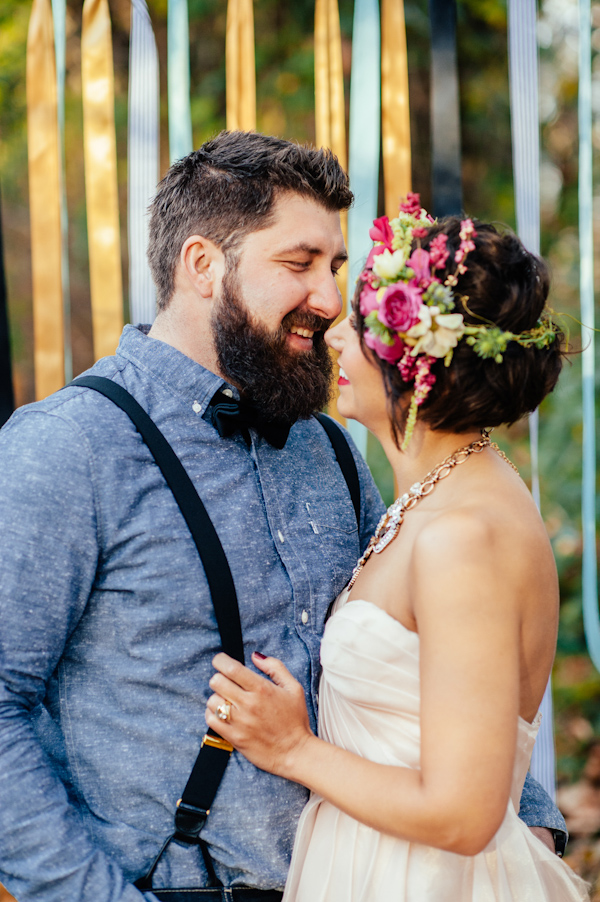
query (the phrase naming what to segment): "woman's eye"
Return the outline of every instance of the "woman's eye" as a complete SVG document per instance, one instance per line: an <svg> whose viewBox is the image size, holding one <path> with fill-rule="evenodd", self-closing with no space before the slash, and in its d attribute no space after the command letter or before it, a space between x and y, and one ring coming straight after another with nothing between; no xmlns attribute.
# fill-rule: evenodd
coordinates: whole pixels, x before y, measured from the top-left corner
<svg viewBox="0 0 600 902"><path fill-rule="evenodd" d="M355 314L350 314L348 318L348 322L350 327L355 331L357 330L357 322Z"/></svg>

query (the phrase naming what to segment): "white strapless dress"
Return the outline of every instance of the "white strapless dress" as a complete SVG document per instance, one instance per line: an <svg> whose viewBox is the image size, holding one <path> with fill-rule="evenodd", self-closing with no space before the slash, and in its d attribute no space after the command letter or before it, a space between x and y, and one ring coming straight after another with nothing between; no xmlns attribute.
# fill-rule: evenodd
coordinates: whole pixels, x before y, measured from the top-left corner
<svg viewBox="0 0 600 902"><path fill-rule="evenodd" d="M519 718L517 750L510 798L504 822L485 850L474 856L465 856L394 838L362 824L313 793L299 822L284 902L569 902L588 899L587 885L537 839L518 817L519 801L540 720L539 714L532 725ZM321 651L323 671L320 688L319 735L328 741L375 762L418 769L420 765L420 726L419 637L369 601L345 602L347 592L343 592L327 625Z"/></svg>

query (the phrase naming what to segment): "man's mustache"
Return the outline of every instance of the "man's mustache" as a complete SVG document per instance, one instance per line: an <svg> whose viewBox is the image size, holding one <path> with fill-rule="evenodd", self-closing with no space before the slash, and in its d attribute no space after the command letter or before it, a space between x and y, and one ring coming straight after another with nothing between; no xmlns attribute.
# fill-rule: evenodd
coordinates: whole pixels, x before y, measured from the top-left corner
<svg viewBox="0 0 600 902"><path fill-rule="evenodd" d="M327 319L308 312L302 313L293 310L282 319L281 329L286 332L292 327L302 328L310 330L314 332L325 332L335 320L331 319Z"/></svg>

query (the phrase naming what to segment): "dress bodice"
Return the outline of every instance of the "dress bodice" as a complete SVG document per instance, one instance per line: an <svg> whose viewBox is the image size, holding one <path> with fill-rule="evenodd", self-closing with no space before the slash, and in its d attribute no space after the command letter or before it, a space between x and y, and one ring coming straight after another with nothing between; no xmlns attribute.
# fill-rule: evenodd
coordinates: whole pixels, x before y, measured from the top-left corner
<svg viewBox="0 0 600 902"><path fill-rule="evenodd" d="M363 600L348 601L346 589L339 597L326 627L321 648L321 660L324 674L320 695L319 732L324 739L376 762L416 768L420 767L420 709L419 636L373 603ZM518 724L517 745L510 796L515 809L519 811L520 798L541 718L539 713L531 724L519 717Z"/></svg>
<svg viewBox="0 0 600 902"><path fill-rule="evenodd" d="M588 899L587 886L556 856L551 853L517 817L520 796L540 720L539 714L532 725L520 718L511 794L503 824L485 849L475 856L465 856L386 835L352 818L313 792L300 820L284 902L510 902L526 899L530 902L583 902ZM326 740L374 762L417 769L420 765L420 637L375 605L363 600L347 601L348 594L345 590L336 602L320 647L323 671L320 686L319 735Z"/></svg>

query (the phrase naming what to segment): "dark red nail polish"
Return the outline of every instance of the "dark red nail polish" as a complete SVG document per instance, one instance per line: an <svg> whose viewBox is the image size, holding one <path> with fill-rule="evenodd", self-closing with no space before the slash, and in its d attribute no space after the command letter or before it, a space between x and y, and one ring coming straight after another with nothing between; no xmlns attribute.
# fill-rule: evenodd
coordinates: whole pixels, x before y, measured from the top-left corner
<svg viewBox="0 0 600 902"><path fill-rule="evenodd" d="M261 653L262 652L255 651L254 654L256 657L262 660L266 659L267 656Z"/></svg>

